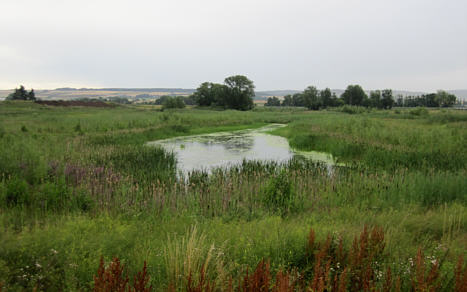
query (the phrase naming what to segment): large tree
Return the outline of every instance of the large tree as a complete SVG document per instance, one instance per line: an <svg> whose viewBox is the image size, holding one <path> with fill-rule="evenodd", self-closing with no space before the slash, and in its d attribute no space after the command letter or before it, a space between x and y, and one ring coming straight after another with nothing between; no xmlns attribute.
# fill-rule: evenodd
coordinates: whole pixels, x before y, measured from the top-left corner
<svg viewBox="0 0 467 292"><path fill-rule="evenodd" d="M384 89L382 92L381 97L382 95L381 103L381 107L385 109L391 109L393 106L395 102L393 97L392 90L390 89Z"/></svg>
<svg viewBox="0 0 467 292"><path fill-rule="evenodd" d="M293 106L301 107L306 106L305 103L303 93L294 93L292 97L292 102Z"/></svg>
<svg viewBox="0 0 467 292"><path fill-rule="evenodd" d="M281 106L294 106L293 101L293 99L291 95L285 95L283 100L281 104Z"/></svg>
<svg viewBox="0 0 467 292"><path fill-rule="evenodd" d="M223 105L223 101L225 92L225 85L208 82L203 82L197 89L193 95L193 97L197 105L204 106L219 105Z"/></svg>
<svg viewBox="0 0 467 292"><path fill-rule="evenodd" d="M449 107L455 104L456 100L456 96L445 91L441 90L439 90L436 95L435 101L436 99L438 106L443 107Z"/></svg>
<svg viewBox="0 0 467 292"><path fill-rule="evenodd" d="M246 76L240 75L236 75L225 78L224 82L227 87L225 97L225 106L229 108L241 110L248 110L254 108L253 98L255 94L254 91L255 85L254 87L253 81L249 80Z"/></svg>
<svg viewBox="0 0 467 292"><path fill-rule="evenodd" d="M368 101L370 107L377 108L382 108L381 93L381 91L380 90L370 91L369 103Z"/></svg>
<svg viewBox="0 0 467 292"><path fill-rule="evenodd" d="M268 98L266 103L265 106L280 106L281 104L280 100L277 97L273 96L275 97L270 97Z"/></svg>
<svg viewBox="0 0 467 292"><path fill-rule="evenodd" d="M366 101L368 98L365 92L360 85L349 85L346 89L344 93L342 95L343 101L344 99L345 104L354 105L363 105L367 102Z"/></svg>
<svg viewBox="0 0 467 292"><path fill-rule="evenodd" d="M325 89L320 91L320 99L323 107L327 107L334 106L333 95L331 90L329 89L331 88L325 88Z"/></svg>
<svg viewBox="0 0 467 292"><path fill-rule="evenodd" d="M313 110L318 110L322 105L319 95L319 93L315 86L309 86L304 90L303 95L303 97L305 104L306 107Z"/></svg>

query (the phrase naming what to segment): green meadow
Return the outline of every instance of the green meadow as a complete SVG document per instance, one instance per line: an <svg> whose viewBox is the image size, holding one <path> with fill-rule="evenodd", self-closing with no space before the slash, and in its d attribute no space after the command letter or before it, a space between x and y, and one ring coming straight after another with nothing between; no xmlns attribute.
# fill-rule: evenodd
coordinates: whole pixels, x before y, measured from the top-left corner
<svg viewBox="0 0 467 292"><path fill-rule="evenodd" d="M112 108L70 107L48 107L28 102L0 101L0 291L88 291L96 287L96 276L102 258L106 266L117 256L131 283L146 261L149 286L155 291L271 291L305 291L305 286L314 291L360 290L377 291L452 291L467 280L465 264L461 260L467 253L467 111L412 109L370 110L350 107L331 110L307 111L297 108L258 108L248 111L191 108L165 111L145 106L120 106ZM272 133L287 138L291 147L306 151L311 150L331 153L341 163L330 171L326 165L307 160L293 159L286 164L245 160L241 165L213 170L211 174L197 170L182 179L177 175L176 157L163 149L145 146L145 142L174 137L261 127L271 123L288 124ZM262 259L267 265L268 285L260 289L252 288L257 280L248 277L261 266ZM283 273L287 273L287 288L277 288Z"/></svg>

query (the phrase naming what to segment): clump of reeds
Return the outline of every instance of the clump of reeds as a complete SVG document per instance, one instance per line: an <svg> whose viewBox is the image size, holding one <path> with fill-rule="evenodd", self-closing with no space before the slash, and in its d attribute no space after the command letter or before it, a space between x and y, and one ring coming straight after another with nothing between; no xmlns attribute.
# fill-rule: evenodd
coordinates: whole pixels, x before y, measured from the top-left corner
<svg viewBox="0 0 467 292"><path fill-rule="evenodd" d="M164 254L167 273L167 278L171 287L176 290L185 287L192 289L189 291L199 291L197 289L212 287L216 284L223 285L228 281L228 273L224 264L223 258L223 254L220 248L216 248L214 244L208 245L205 234L198 232L195 225L185 237L176 237L178 236L169 237L167 243Z"/></svg>

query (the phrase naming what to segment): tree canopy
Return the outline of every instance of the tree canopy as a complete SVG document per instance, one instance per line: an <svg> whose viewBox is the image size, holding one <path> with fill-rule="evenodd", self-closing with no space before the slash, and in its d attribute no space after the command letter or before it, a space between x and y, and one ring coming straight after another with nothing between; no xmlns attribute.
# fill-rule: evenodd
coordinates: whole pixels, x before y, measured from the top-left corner
<svg viewBox="0 0 467 292"><path fill-rule="evenodd" d="M368 98L365 92L360 85L350 85L346 88L345 92L342 95L343 101L344 99L345 104L354 105L364 105L364 103Z"/></svg>
<svg viewBox="0 0 467 292"><path fill-rule="evenodd" d="M253 81L249 80L246 76L241 75L229 76L224 80L224 84L218 84L209 82L205 82L201 84L193 95L193 97L197 105L202 106L221 106L225 108L241 110L248 110L254 107L253 99L254 95L254 87Z"/></svg>
<svg viewBox="0 0 467 292"><path fill-rule="evenodd" d="M23 85L22 84L19 88L15 88L15 91L9 95L8 95L6 99L9 100L27 100L34 101L36 100L34 91L32 88L28 93L25 89Z"/></svg>
<svg viewBox="0 0 467 292"><path fill-rule="evenodd" d="M275 97L270 97L268 98L266 103L265 106L281 106L281 104L280 100L276 97L274 96Z"/></svg>
<svg viewBox="0 0 467 292"><path fill-rule="evenodd" d="M172 97L173 96L168 96L164 101L162 105L163 105L162 109L186 108L185 107L185 105L184 98L180 96Z"/></svg>

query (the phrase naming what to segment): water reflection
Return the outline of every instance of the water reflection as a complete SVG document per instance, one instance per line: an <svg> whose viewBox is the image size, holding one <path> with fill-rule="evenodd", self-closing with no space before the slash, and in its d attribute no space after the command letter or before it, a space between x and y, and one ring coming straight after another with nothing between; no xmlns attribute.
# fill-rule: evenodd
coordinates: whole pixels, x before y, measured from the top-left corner
<svg viewBox="0 0 467 292"><path fill-rule="evenodd" d="M151 142L147 143L150 145L159 145L170 151L175 152L177 159L177 166L180 171L186 173L196 170L204 170L208 171L215 167L227 167L240 163L244 160L252 160L273 161L281 163L289 160L296 155L304 156L309 159L317 160L331 165L334 163L331 156L327 153L311 152L301 152L293 151L289 146L288 142L285 138L268 134L268 131L285 126L280 124L273 124L262 128L249 130L230 132L225 132L203 135L181 137Z"/></svg>

